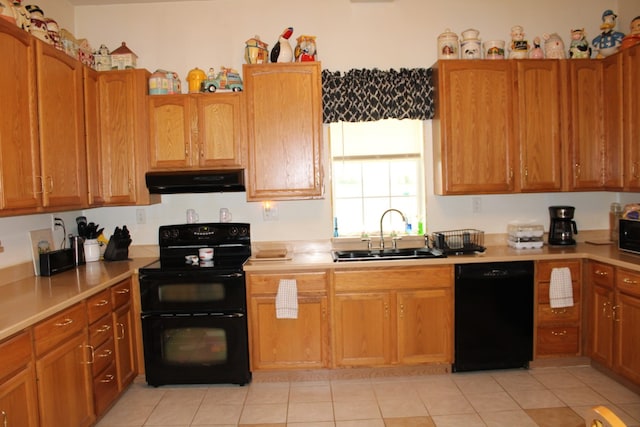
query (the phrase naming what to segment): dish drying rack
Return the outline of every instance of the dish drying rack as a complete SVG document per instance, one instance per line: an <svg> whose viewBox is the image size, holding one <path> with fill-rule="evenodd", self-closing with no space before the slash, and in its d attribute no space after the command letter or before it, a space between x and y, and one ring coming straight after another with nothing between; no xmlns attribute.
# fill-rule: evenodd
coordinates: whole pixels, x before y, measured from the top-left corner
<svg viewBox="0 0 640 427"><path fill-rule="evenodd" d="M453 255L467 254L479 252L483 252L487 249L484 245L484 232L476 229L461 229L457 230L441 231L431 233L431 244L436 248L441 250L448 255L455 254Z"/></svg>

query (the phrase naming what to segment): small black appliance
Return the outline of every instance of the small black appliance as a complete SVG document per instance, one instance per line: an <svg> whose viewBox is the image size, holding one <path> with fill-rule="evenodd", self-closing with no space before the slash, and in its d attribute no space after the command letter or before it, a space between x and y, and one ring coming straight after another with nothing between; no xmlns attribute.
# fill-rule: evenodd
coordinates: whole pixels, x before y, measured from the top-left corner
<svg viewBox="0 0 640 427"><path fill-rule="evenodd" d="M575 208L571 206L549 206L550 224L548 238L548 243L551 245L560 245L564 246L577 244L572 235L579 233L578 232L576 222L573 220L574 216Z"/></svg>

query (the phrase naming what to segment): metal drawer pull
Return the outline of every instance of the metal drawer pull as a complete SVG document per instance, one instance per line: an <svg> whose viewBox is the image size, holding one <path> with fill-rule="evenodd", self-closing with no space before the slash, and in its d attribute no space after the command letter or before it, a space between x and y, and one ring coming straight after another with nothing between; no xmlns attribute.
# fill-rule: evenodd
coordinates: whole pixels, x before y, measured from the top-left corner
<svg viewBox="0 0 640 427"><path fill-rule="evenodd" d="M596 270L595 273L596 275L603 276L607 276L608 274L608 272L604 271Z"/></svg>
<svg viewBox="0 0 640 427"><path fill-rule="evenodd" d="M110 357L112 354L113 353L111 349L106 349L100 354L98 354L98 357L103 358Z"/></svg>
<svg viewBox="0 0 640 427"><path fill-rule="evenodd" d="M121 294L128 294L130 292L129 288L124 288L126 289L119 290L114 293Z"/></svg>
<svg viewBox="0 0 640 427"><path fill-rule="evenodd" d="M54 324L56 325L54 326L61 327L67 326L73 323L73 319L69 318L67 318L62 321Z"/></svg>
<svg viewBox="0 0 640 427"><path fill-rule="evenodd" d="M552 335L557 336L563 336L567 335L567 331L565 330L564 330L560 332L552 331L552 333L551 331Z"/></svg>
<svg viewBox="0 0 640 427"><path fill-rule="evenodd" d="M612 316L614 321L616 322L620 322L621 319L620 318L617 311L620 307L620 305L617 305L612 307Z"/></svg>
<svg viewBox="0 0 640 427"><path fill-rule="evenodd" d="M105 378L100 380L100 382L104 383L108 383L112 382L115 378L115 376L111 374L109 374L105 376Z"/></svg>
<svg viewBox="0 0 640 427"><path fill-rule="evenodd" d="M109 304L109 301L104 299L95 303L95 304L96 307L100 307L105 306Z"/></svg>
<svg viewBox="0 0 640 427"><path fill-rule="evenodd" d="M120 323L117 323L117 324L119 331L119 336L116 337L117 340L121 340L125 338L125 328L124 324Z"/></svg>
<svg viewBox="0 0 640 427"><path fill-rule="evenodd" d="M101 333L104 332L108 332L111 328L111 326L107 324L105 324L96 331Z"/></svg>
<svg viewBox="0 0 640 427"><path fill-rule="evenodd" d="M637 285L638 283L637 281L626 277L623 280L624 283L626 284Z"/></svg>
<svg viewBox="0 0 640 427"><path fill-rule="evenodd" d="M567 313L567 309L565 308L561 309L551 309L551 311L552 313L557 315L561 314L565 314Z"/></svg>
<svg viewBox="0 0 640 427"><path fill-rule="evenodd" d="M607 306L611 306L611 302L609 301L602 303L602 312L604 317L605 315L605 318L610 318L612 317L610 313L608 315L607 312Z"/></svg>
<svg viewBox="0 0 640 427"><path fill-rule="evenodd" d="M90 345L83 344L79 346L82 348L85 348L89 350L91 357L90 361L82 362L82 364L93 364L95 361L95 348L91 345Z"/></svg>

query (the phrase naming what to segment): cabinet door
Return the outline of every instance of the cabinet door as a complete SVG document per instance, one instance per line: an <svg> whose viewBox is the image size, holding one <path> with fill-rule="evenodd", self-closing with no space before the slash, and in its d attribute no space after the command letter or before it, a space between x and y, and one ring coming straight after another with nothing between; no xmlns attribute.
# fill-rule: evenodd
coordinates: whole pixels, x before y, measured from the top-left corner
<svg viewBox="0 0 640 427"><path fill-rule="evenodd" d="M624 114L625 116L623 134L624 134L624 167L625 189L635 191L640 190L640 144L637 143L640 141L640 97L637 95L640 91L640 46L635 46L624 50L622 54L624 73L624 81L623 85L624 91Z"/></svg>
<svg viewBox="0 0 640 427"><path fill-rule="evenodd" d="M38 128L37 119L35 61L35 49L33 39L29 34L6 21L0 19L0 92L2 96L3 111L0 115L0 210L20 210L32 212L41 205L42 183L40 177Z"/></svg>
<svg viewBox="0 0 640 427"><path fill-rule="evenodd" d="M276 319L275 296L264 296L252 297L250 302L251 306L252 348L252 369L313 368L328 368L328 338L327 297L323 296L306 295L298 293L298 319Z"/></svg>
<svg viewBox="0 0 640 427"><path fill-rule="evenodd" d="M43 185L43 203L45 207L82 207L87 205L87 190L86 157L84 130L83 80L81 63L57 49L38 40L36 44L37 90L40 142L40 156Z"/></svg>
<svg viewBox="0 0 640 427"><path fill-rule="evenodd" d="M118 390L122 392L133 380L136 375L135 349L136 345L133 327L134 323L133 311L130 304L126 304L113 312L117 374Z"/></svg>
<svg viewBox="0 0 640 427"><path fill-rule="evenodd" d="M242 93L222 93L220 94L213 94L197 95L197 112L198 166L202 168L213 167L243 167L243 138L244 116L243 112Z"/></svg>
<svg viewBox="0 0 640 427"><path fill-rule="evenodd" d="M604 182L604 148L602 78L603 68L601 60L587 60L569 61L570 111L570 130L572 169L573 175L571 179L571 190L595 190L602 189Z"/></svg>
<svg viewBox="0 0 640 427"><path fill-rule="evenodd" d="M321 137L322 109L320 63L316 62L302 63L251 65L243 65L243 72L247 112L248 167L247 200L301 199L322 197L323 191L321 160Z"/></svg>
<svg viewBox="0 0 640 427"><path fill-rule="evenodd" d="M640 359L637 352L640 341L640 298L620 292L616 292L615 329L615 365L614 369L635 383L640 385Z"/></svg>
<svg viewBox="0 0 640 427"><path fill-rule="evenodd" d="M103 173L102 158L100 136L99 92L98 87L98 72L87 67L83 67L84 101L85 134L86 142L87 168L88 194L88 202L90 206L99 206L104 204L103 185L102 179Z"/></svg>
<svg viewBox="0 0 640 427"><path fill-rule="evenodd" d="M398 292L397 297L398 360L401 364L411 364L431 362L451 363L453 350L453 297L450 289L435 289L414 291Z"/></svg>
<svg viewBox="0 0 640 427"><path fill-rule="evenodd" d="M188 95L169 95L165 96L149 96L150 137L150 165L153 170L172 169L182 169L192 167L193 158L198 154L191 151L197 148L192 148L192 132L195 128L193 121L192 103L193 99Z"/></svg>
<svg viewBox="0 0 640 427"><path fill-rule="evenodd" d="M514 191L513 167L514 161L512 91L512 75L508 61L439 61L437 71L438 89L438 103L434 126L434 160L442 164L436 166L436 193L441 194L464 194L505 193Z"/></svg>
<svg viewBox="0 0 640 427"><path fill-rule="evenodd" d="M91 425L94 420L91 369L88 363L89 351L87 347L85 332L62 342L54 349L40 358L36 362L36 368L38 383L38 395L40 411L40 427L55 427L66 426L81 427Z"/></svg>
<svg viewBox="0 0 640 427"><path fill-rule="evenodd" d="M612 290L606 287L596 285L593 289L591 312L591 341L590 346L591 350L590 357L595 360L607 366L611 367L613 360L613 330L614 326L613 313L613 301L614 295Z"/></svg>
<svg viewBox="0 0 640 427"><path fill-rule="evenodd" d="M607 57L602 61L603 67L603 82L606 82L606 102L602 103L604 118L603 116L604 124L603 128L604 134L604 187L609 190L621 190L623 186L623 78L622 55L617 54Z"/></svg>
<svg viewBox="0 0 640 427"><path fill-rule="evenodd" d="M31 427L38 427L36 391L36 379L33 370L33 365L31 362L26 368L14 374L7 380L3 379L0 383L0 422L2 426Z"/></svg>
<svg viewBox="0 0 640 427"><path fill-rule="evenodd" d="M561 171L562 159L561 149L563 136L561 124L562 104L564 97L560 62L555 60L545 60L539 61L519 60L515 62L516 96L514 123L520 151L519 188L522 192L560 191L562 183Z"/></svg>
<svg viewBox="0 0 640 427"><path fill-rule="evenodd" d="M334 301L335 307L335 347L334 352L336 365L341 367L352 366L368 366L385 365L391 362L392 353L390 296L388 292L369 292L367 293L337 294Z"/></svg>

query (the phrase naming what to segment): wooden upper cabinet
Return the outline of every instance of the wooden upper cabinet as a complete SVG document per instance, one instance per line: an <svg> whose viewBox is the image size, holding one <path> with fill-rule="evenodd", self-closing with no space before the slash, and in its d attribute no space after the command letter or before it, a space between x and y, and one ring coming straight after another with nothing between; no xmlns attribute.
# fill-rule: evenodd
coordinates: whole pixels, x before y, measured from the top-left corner
<svg viewBox="0 0 640 427"><path fill-rule="evenodd" d="M322 130L321 67L319 62L243 65L243 73L247 113L248 167L247 200L278 200L319 198L323 196L323 174L321 160Z"/></svg>
<svg viewBox="0 0 640 427"><path fill-rule="evenodd" d="M603 61L598 59L568 60L568 82L570 89L569 107L570 115L570 128L569 132L570 144L570 155L572 167L568 169L572 176L567 179L571 184L569 190L598 190L603 188L604 184L604 116L602 88L603 82Z"/></svg>
<svg viewBox="0 0 640 427"><path fill-rule="evenodd" d="M35 57L33 38L29 34L6 21L0 19L0 92L2 96L3 111L0 115L0 214L13 214L23 211L33 211L41 205L41 190L42 184L40 176L36 94Z"/></svg>
<svg viewBox="0 0 640 427"><path fill-rule="evenodd" d="M68 208L87 206L86 153L85 148L82 64L61 51L36 39L37 92L40 141L40 157L43 186L43 203L44 207Z"/></svg>
<svg viewBox="0 0 640 427"><path fill-rule="evenodd" d="M625 190L636 191L640 191L640 98L638 94L640 91L640 46L636 46L626 49L622 52L623 70L623 94L624 126L623 130L624 150L624 184Z"/></svg>
<svg viewBox="0 0 640 427"><path fill-rule="evenodd" d="M604 187L609 190L622 190L623 186L623 95L623 56L618 54L607 57L602 61L603 71L603 83L606 87L606 101L603 98L603 130L604 134L603 149L604 172L603 183ZM601 96L605 97L604 90Z"/></svg>
<svg viewBox="0 0 640 427"><path fill-rule="evenodd" d="M435 66L438 98L435 118L433 124L434 133L435 187L436 194L474 194L507 193L514 191L514 159L512 91L512 74L508 62L502 61L468 60L460 61L443 60Z"/></svg>
<svg viewBox="0 0 640 427"><path fill-rule="evenodd" d="M149 97L150 137L150 147L151 169L155 170L221 168L243 166L243 134L244 121L242 93L220 93L214 94L162 95Z"/></svg>
<svg viewBox="0 0 640 427"><path fill-rule="evenodd" d="M88 67L83 67L84 103L85 134L86 142L87 174L88 196L88 204L91 206L99 206L104 204L103 184L102 179L103 173L100 134L99 91L98 72Z"/></svg>
<svg viewBox="0 0 640 427"><path fill-rule="evenodd" d="M147 141L149 136L147 114L148 114L147 91L149 72L143 69L133 69L129 70L99 72L100 123L100 134L103 171L103 188L106 205L142 205L160 202L159 195L150 195L145 185L145 174L148 168L149 158Z"/></svg>
<svg viewBox="0 0 640 427"><path fill-rule="evenodd" d="M562 154L562 143L563 139L562 126L563 103L565 98L561 62L556 60L517 60L514 65L515 79L514 125L517 144L520 154L520 167L516 175L519 190L523 192L544 192L560 191L562 184L561 168L563 163Z"/></svg>

